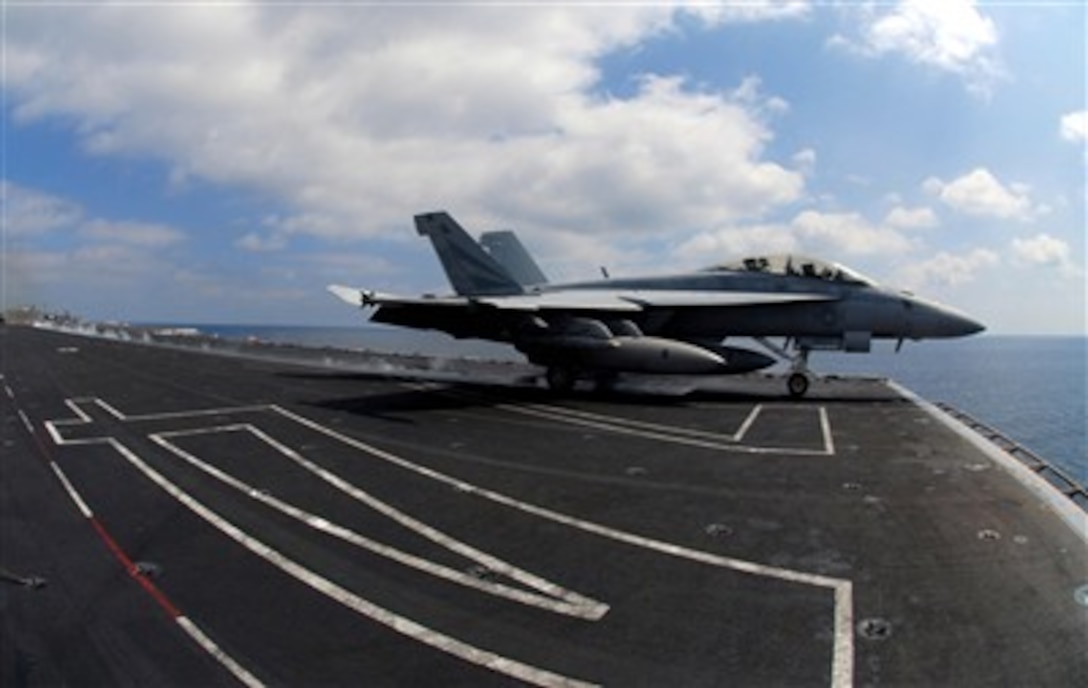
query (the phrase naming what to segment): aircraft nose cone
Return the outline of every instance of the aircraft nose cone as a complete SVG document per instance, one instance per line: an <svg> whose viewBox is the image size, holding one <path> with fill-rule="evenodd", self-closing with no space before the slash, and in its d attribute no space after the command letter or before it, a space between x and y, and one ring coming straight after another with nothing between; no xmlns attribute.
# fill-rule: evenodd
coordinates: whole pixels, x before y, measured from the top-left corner
<svg viewBox="0 0 1088 688"><path fill-rule="evenodd" d="M944 305L932 303L921 303L916 307L913 320L916 336L922 337L947 338L967 336L981 332L986 329L984 325L963 313Z"/></svg>
<svg viewBox="0 0 1088 688"><path fill-rule="evenodd" d="M986 329L984 324L965 316L961 315L958 318L959 322L956 327L958 328L959 336L967 336L983 332Z"/></svg>

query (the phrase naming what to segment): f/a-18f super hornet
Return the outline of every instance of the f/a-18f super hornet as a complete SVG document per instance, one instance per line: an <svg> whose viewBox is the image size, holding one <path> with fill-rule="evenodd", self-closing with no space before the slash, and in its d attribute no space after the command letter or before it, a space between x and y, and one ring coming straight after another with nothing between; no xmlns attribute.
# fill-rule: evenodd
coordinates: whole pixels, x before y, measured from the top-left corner
<svg viewBox="0 0 1088 688"><path fill-rule="evenodd" d="M983 325L948 307L881 285L839 264L798 255L752 257L685 274L550 284L511 231L485 234L477 244L445 211L416 215L416 231L431 240L456 295L405 297L349 287L331 286L330 291L354 306L375 309L370 321L421 329L437 329L458 338L477 338L508 343L545 370L547 383L554 390L569 390L580 377L605 382L622 372L693 375L746 373L773 365L778 357L789 361L788 392L802 397L809 387L808 355L813 350L869 351L873 339L912 340L966 336L983 330ZM724 345L728 337L750 337L772 355L746 348ZM787 339L782 347L770 341L771 337Z"/></svg>

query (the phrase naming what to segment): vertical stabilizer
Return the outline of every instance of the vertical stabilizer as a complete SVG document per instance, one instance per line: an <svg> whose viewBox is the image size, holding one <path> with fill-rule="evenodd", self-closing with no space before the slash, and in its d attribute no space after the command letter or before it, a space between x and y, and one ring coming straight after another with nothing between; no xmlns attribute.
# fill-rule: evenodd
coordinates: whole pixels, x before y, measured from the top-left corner
<svg viewBox="0 0 1088 688"><path fill-rule="evenodd" d="M419 234L430 238L451 284L457 294L466 296L479 295L503 295L523 293L523 289L516 279L466 233L450 215L444 212L434 212L415 216L415 224Z"/></svg>
<svg viewBox="0 0 1088 688"><path fill-rule="evenodd" d="M479 242L488 253L507 270L514 279L524 287L542 285L548 282L547 278L520 241L514 232L510 230L483 233Z"/></svg>

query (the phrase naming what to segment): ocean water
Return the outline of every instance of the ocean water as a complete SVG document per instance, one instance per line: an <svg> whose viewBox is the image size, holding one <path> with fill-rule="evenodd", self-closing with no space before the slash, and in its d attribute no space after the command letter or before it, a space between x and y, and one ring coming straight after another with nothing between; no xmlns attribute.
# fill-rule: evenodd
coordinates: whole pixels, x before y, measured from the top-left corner
<svg viewBox="0 0 1088 688"><path fill-rule="evenodd" d="M947 402L992 426L1069 473L1082 484L1088 484L1088 388L1088 339L1081 337L1040 337L985 335L955 340L906 343L898 353L891 342L877 342L870 354L813 353L809 365L816 373L863 374L890 378L929 400ZM201 332L234 339L256 338L264 341L313 346L446 356L463 356L503 360L521 360L510 346L475 340L455 340L443 334L369 326L340 328L221 325L196 325Z"/></svg>

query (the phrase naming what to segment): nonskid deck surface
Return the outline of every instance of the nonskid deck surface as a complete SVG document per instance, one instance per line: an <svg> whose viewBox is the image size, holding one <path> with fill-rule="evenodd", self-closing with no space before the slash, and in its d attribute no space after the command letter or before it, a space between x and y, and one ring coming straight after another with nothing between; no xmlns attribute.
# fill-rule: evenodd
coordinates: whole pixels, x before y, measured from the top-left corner
<svg viewBox="0 0 1088 688"><path fill-rule="evenodd" d="M1085 685L1088 681L1088 545L1047 503L931 413L877 381L835 380L813 387L813 399L783 400L780 381L748 377L690 396L576 394L561 400L533 388L394 379L8 328L0 333L4 380L0 566L13 576L45 578L44 589L0 584L2 684L307 685L787 685Z"/></svg>

